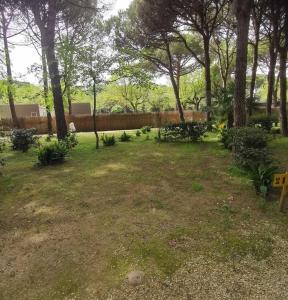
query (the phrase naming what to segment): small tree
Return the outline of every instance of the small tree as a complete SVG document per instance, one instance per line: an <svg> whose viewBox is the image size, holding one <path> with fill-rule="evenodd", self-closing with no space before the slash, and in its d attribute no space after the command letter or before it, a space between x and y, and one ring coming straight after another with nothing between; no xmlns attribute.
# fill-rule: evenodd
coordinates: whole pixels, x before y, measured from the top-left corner
<svg viewBox="0 0 288 300"><path fill-rule="evenodd" d="M104 26L100 19L97 19L91 24L90 33L86 44L80 51L81 54L79 58L80 67L82 70L82 77L83 81L88 82L88 84L92 85L93 93L93 123L94 131L96 139L96 149L99 149L99 143L100 141L97 126L97 95L100 90L105 83L109 82L108 76L115 61L115 57L111 51L107 46L108 44L104 34Z"/></svg>

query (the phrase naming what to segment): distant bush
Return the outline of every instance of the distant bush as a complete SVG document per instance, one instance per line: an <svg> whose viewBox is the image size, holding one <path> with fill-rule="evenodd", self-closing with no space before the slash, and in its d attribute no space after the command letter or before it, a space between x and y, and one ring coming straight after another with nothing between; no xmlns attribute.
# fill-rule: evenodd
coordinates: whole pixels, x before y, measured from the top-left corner
<svg viewBox="0 0 288 300"><path fill-rule="evenodd" d="M34 136L36 133L36 129L14 129L11 136L12 148L14 150L19 150L24 152L28 151L28 150L31 146L36 144L38 140L38 138Z"/></svg>
<svg viewBox="0 0 288 300"><path fill-rule="evenodd" d="M119 139L120 139L121 142L127 142L131 140L131 135L128 134L124 131L122 135L121 135Z"/></svg>
<svg viewBox="0 0 288 300"><path fill-rule="evenodd" d="M66 143L62 141L60 142L56 142L52 143L41 146L38 151L38 160L40 165L45 166L63 162L68 153L68 149Z"/></svg>
<svg viewBox="0 0 288 300"><path fill-rule="evenodd" d="M248 126L253 127L260 128L270 132L273 126L273 124L278 122L278 121L277 117L273 116L269 116L262 114L260 115L255 115L250 117L248 124Z"/></svg>
<svg viewBox="0 0 288 300"><path fill-rule="evenodd" d="M6 144L6 140L4 138L0 138L0 152L3 152L5 150Z"/></svg>
<svg viewBox="0 0 288 300"><path fill-rule="evenodd" d="M142 133L145 134L151 132L151 127L149 126L145 126L141 128Z"/></svg>
<svg viewBox="0 0 288 300"><path fill-rule="evenodd" d="M269 154L267 148L268 139L268 135L262 129L256 128L244 127L242 128L235 128L228 130L226 139L225 140L226 145L234 151L234 156L235 162L237 166L242 167L246 169L253 169L258 166L262 164L266 164L269 159Z"/></svg>
<svg viewBox="0 0 288 300"><path fill-rule="evenodd" d="M160 136L161 140L170 142L171 141L177 141L186 140L190 141L195 142L199 141L204 135L207 131L207 123L193 122L185 123L175 124L164 126L166 127L161 128L160 132Z"/></svg>
<svg viewBox="0 0 288 300"><path fill-rule="evenodd" d="M136 131L136 136L139 137L141 136L141 131L139 130Z"/></svg>
<svg viewBox="0 0 288 300"><path fill-rule="evenodd" d="M116 144L116 140L114 135L112 136L104 135L103 133L102 139L103 145L106 146L114 146Z"/></svg>
<svg viewBox="0 0 288 300"><path fill-rule="evenodd" d="M70 131L66 137L63 142L65 143L68 149L71 149L77 146L78 145L78 141L76 133L70 133Z"/></svg>
<svg viewBox="0 0 288 300"><path fill-rule="evenodd" d="M5 162L4 158L0 158L0 175L1 177L2 173L1 169L5 166Z"/></svg>

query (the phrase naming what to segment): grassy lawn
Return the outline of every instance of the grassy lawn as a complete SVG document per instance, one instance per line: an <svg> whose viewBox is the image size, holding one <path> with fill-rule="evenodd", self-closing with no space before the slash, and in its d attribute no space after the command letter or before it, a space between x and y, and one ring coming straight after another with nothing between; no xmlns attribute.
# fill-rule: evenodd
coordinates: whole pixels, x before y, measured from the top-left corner
<svg viewBox="0 0 288 300"><path fill-rule="evenodd" d="M36 153L33 149L26 153L6 152L7 163L0 181L0 299L196 299L287 299L288 295L288 247L287 215L278 213L277 201L265 203L258 198L250 181L241 171L232 166L230 153L221 148L214 135L197 144L157 144L152 133L148 139L143 135L127 143L119 143L114 147L94 150L94 134L80 134L79 139L80 143L71 153L64 165L42 168L35 167ZM272 151L283 167L288 169L287 139L276 138L271 144ZM129 287L126 282L126 274L134 270L145 271L145 282L139 287ZM279 196L279 190L275 195L276 200Z"/></svg>

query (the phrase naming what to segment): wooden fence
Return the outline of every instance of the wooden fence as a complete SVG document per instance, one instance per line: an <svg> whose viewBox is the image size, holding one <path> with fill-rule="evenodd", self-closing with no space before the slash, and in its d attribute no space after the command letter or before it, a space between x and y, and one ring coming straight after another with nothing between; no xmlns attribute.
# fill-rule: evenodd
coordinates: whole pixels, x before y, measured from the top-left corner
<svg viewBox="0 0 288 300"><path fill-rule="evenodd" d="M146 126L156 127L157 128L168 124L180 122L179 115L177 111L171 112L149 113L109 114L101 114L97 115L97 130L102 131L122 130L137 129ZM31 128L35 128L39 134L45 134L48 132L47 121L47 117L31 117L29 118L19 118L20 128L26 129ZM66 120L67 124L73 122L76 128L77 132L93 132L93 116L71 116L67 115ZM196 121L203 122L207 120L207 114L202 112L185 111L185 121ZM13 128L12 119L0 119L0 127ZM55 133L56 125L55 118L53 118L53 129Z"/></svg>

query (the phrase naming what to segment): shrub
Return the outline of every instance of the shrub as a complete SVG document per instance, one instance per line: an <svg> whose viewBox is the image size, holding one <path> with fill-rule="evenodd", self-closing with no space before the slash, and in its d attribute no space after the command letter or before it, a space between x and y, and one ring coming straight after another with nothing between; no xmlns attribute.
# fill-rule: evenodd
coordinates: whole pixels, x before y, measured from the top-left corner
<svg viewBox="0 0 288 300"><path fill-rule="evenodd" d="M141 128L142 133L145 134L149 132L151 132L151 127L149 126L145 126Z"/></svg>
<svg viewBox="0 0 288 300"><path fill-rule="evenodd" d="M264 198L266 198L270 190L272 183L274 174L277 172L278 168L268 163L267 165L262 164L258 166L251 170L251 177L255 188L257 193L258 193Z"/></svg>
<svg viewBox="0 0 288 300"><path fill-rule="evenodd" d="M1 138L0 139L0 152L3 152L4 151L6 146L6 142L5 139Z"/></svg>
<svg viewBox="0 0 288 300"><path fill-rule="evenodd" d="M5 166L6 163L4 158L0 158L0 175L2 175L1 169Z"/></svg>
<svg viewBox="0 0 288 300"><path fill-rule="evenodd" d="M104 135L104 133L102 137L103 145L106 146L114 146L116 144L116 140L114 135L112 136Z"/></svg>
<svg viewBox="0 0 288 300"><path fill-rule="evenodd" d="M36 129L14 129L11 136L12 148L14 150L19 150L25 152L33 145L35 145L38 140L34 135L36 134Z"/></svg>
<svg viewBox="0 0 288 300"><path fill-rule="evenodd" d="M278 122L278 120L275 116L259 115L255 115L251 117L248 123L248 126L259 128L263 129L269 132L270 132L273 126L273 124Z"/></svg>
<svg viewBox="0 0 288 300"><path fill-rule="evenodd" d="M40 165L45 166L63 162L68 153L68 149L66 143L62 141L60 142L56 142L49 144L44 145L39 148L38 153L38 160Z"/></svg>
<svg viewBox="0 0 288 300"><path fill-rule="evenodd" d="M266 133L262 129L246 127L241 128L236 128L229 130L229 134L231 134L233 139L232 146L234 151L234 155L235 161L237 165L246 169L253 169L257 167L262 164L266 164L269 160L269 154L267 149L268 137Z"/></svg>
<svg viewBox="0 0 288 300"><path fill-rule="evenodd" d="M232 132L230 128L230 130L226 128L222 128L220 132L220 141L226 149L232 150L233 142L233 130Z"/></svg>
<svg viewBox="0 0 288 300"><path fill-rule="evenodd" d="M74 148L75 147L78 145L78 141L76 133L72 133L70 131L64 140L64 144L65 143L67 148L70 149Z"/></svg>
<svg viewBox="0 0 288 300"><path fill-rule="evenodd" d="M122 135L120 137L120 141L123 142L127 142L131 140L131 136L124 131Z"/></svg>
<svg viewBox="0 0 288 300"><path fill-rule="evenodd" d="M136 131L136 136L139 137L141 136L141 131L139 130Z"/></svg>
<svg viewBox="0 0 288 300"><path fill-rule="evenodd" d="M190 122L188 123L184 123L168 125L163 128L161 128L161 133L160 131L161 139L164 141L175 141L188 140L194 142L196 142L200 140L202 136L204 136L205 132L207 132L207 124L205 123L194 122Z"/></svg>

